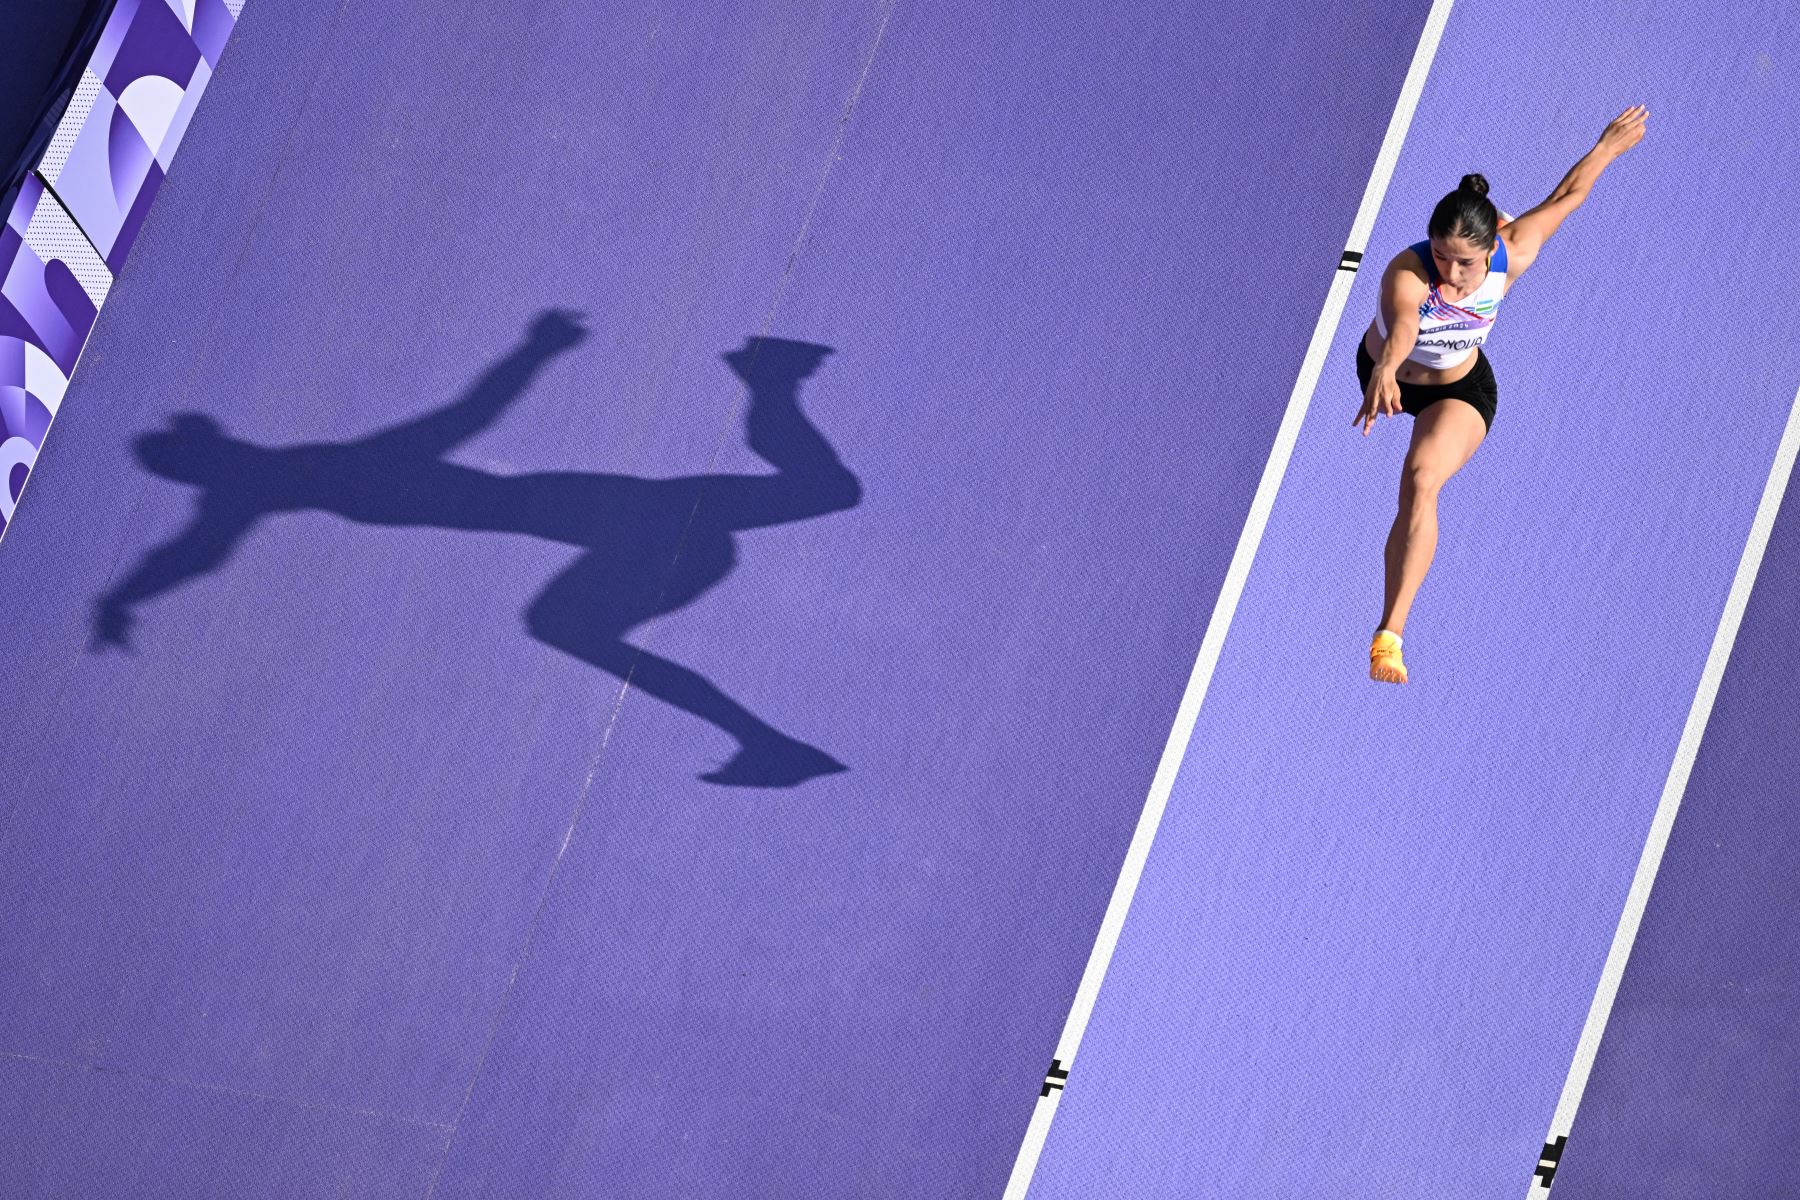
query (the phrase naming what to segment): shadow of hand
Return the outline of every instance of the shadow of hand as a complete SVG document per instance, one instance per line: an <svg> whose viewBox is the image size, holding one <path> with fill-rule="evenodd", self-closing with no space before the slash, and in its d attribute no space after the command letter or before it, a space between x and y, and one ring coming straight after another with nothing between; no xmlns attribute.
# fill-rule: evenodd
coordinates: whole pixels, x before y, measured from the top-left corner
<svg viewBox="0 0 1800 1200"><path fill-rule="evenodd" d="M130 611L125 605L110 599L104 599L96 603L90 649L103 652L111 648L130 652L129 630L134 621Z"/></svg>
<svg viewBox="0 0 1800 1200"><path fill-rule="evenodd" d="M581 313L570 310L552 309L540 316L530 327L529 340L535 345L548 352L563 350L578 343L587 337L587 329L578 323Z"/></svg>

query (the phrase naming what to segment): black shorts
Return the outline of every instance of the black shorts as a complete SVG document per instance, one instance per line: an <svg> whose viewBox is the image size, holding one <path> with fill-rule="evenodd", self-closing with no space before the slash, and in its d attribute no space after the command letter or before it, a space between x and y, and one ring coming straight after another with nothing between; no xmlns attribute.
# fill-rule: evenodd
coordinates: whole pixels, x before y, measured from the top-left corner
<svg viewBox="0 0 1800 1200"><path fill-rule="evenodd" d="M1464 378L1448 384L1434 385L1415 384L1402 381L1398 383L1403 411L1416 417L1429 405L1441 399L1454 398L1465 400L1479 411L1487 428L1491 429L1497 402L1497 384L1490 362L1481 347L1477 345L1475 366ZM1357 356L1358 377L1365 395L1376 363L1359 338Z"/></svg>

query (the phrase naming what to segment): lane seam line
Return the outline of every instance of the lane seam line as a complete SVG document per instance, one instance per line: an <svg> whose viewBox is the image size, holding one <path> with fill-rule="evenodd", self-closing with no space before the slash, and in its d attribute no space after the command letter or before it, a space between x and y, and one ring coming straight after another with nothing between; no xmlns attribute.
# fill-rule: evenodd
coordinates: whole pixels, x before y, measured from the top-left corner
<svg viewBox="0 0 1800 1200"><path fill-rule="evenodd" d="M341 1106L207 1083L171 1076L163 1076L95 1063L82 1062L16 1052L0 1051L0 1060L14 1060L67 1069L127 1078L150 1083L193 1089L239 1098L251 1099L337 1115L347 1115L374 1118L421 1128L437 1130L446 1134L451 1131L448 1125L375 1110Z"/></svg>
<svg viewBox="0 0 1800 1200"><path fill-rule="evenodd" d="M586 806L595 780L626 698L631 689L631 678L645 649L640 647L630 670L619 687L564 836L556 854L518 954L462 1100L449 1127L450 1134L424 1199L432 1200L450 1156L456 1136L501 1026L519 975L528 959L535 935L561 865ZM854 109L862 93L897 0L888 0L859 74L839 118L837 131L829 147L817 186L803 214L802 222L759 336L767 336L803 245L811 220L838 157ZM739 410L747 385L740 383L707 467L716 465L727 429ZM696 499L670 565L668 578L672 584L680 553L705 494L703 489Z"/></svg>

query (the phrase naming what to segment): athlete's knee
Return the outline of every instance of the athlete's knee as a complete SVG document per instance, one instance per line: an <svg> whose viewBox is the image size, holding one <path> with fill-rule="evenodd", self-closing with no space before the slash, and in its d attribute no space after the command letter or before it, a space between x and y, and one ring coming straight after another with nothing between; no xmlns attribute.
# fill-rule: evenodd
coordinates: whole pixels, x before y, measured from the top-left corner
<svg viewBox="0 0 1800 1200"><path fill-rule="evenodd" d="M1408 458L1402 467L1400 497L1403 504L1434 501L1450 475L1442 463L1428 457Z"/></svg>
<svg viewBox="0 0 1800 1200"><path fill-rule="evenodd" d="M1413 448L1404 461L1402 469L1402 492L1425 498L1435 497L1458 468L1462 457L1446 439L1436 436L1427 438Z"/></svg>

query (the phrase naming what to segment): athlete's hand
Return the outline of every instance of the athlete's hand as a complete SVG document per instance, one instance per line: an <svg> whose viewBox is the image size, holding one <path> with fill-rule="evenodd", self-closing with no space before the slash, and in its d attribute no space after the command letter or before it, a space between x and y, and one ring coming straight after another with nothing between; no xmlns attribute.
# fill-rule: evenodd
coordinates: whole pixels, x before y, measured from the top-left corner
<svg viewBox="0 0 1800 1200"><path fill-rule="evenodd" d="M1353 420L1353 425L1359 423L1364 424L1363 435L1367 436L1378 416L1383 415L1393 416L1401 411L1401 399L1396 374L1377 370L1372 375L1362 404Z"/></svg>
<svg viewBox="0 0 1800 1200"><path fill-rule="evenodd" d="M1646 107L1639 105L1627 110L1608 124L1597 144L1598 148L1617 158L1643 138L1648 111Z"/></svg>

